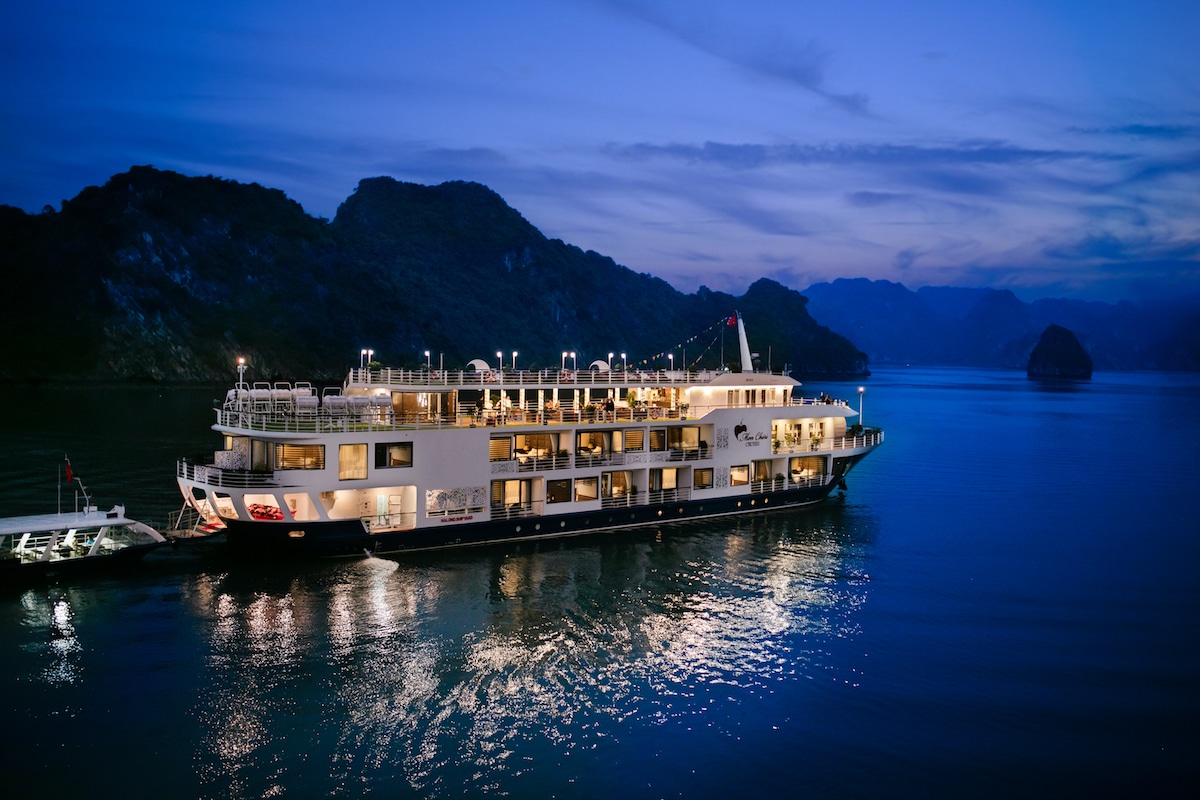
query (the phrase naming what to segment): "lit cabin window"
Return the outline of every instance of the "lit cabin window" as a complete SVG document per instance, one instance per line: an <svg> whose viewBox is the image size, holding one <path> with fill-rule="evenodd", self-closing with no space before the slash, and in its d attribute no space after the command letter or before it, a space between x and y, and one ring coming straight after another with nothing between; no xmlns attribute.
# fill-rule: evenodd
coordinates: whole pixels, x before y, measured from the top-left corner
<svg viewBox="0 0 1200 800"><path fill-rule="evenodd" d="M730 485L736 486L749 484L749 469L748 465L730 466Z"/></svg>
<svg viewBox="0 0 1200 800"><path fill-rule="evenodd" d="M513 439L509 436L502 437L494 437L490 440L489 453L489 461L505 461L512 460L513 456Z"/></svg>
<svg viewBox="0 0 1200 800"><path fill-rule="evenodd" d="M324 445L308 445L278 444L275 448L275 468L280 470L289 469L311 469L320 470L325 468Z"/></svg>
<svg viewBox="0 0 1200 800"><path fill-rule="evenodd" d="M367 444L361 444L339 445L339 480L348 480L365 479L367 475Z"/></svg>

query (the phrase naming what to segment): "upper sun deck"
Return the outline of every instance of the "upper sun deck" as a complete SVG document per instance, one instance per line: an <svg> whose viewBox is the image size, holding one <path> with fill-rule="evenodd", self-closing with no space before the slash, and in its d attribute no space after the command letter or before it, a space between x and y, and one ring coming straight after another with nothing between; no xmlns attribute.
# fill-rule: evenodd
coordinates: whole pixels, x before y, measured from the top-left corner
<svg viewBox="0 0 1200 800"><path fill-rule="evenodd" d="M712 410L724 408L776 408L788 416L848 417L854 413L845 401L828 398L801 398L793 391L801 384L781 373L739 373L723 371L483 371L436 371L389 369L352 369L343 385L317 389L307 382L240 383L228 392L223 405L216 409L218 430L301 436L337 432L407 428L542 425L698 420Z"/></svg>
<svg viewBox="0 0 1200 800"><path fill-rule="evenodd" d="M443 391L449 388L479 389L484 388L569 388L588 386L609 388L647 386L659 386L679 388L726 385L749 386L800 386L798 382L781 372L732 372L724 370L663 370L651 371L623 369L619 370L592 369L582 370L437 370L369 369L351 369L342 388L346 394L378 388L425 388L431 391Z"/></svg>

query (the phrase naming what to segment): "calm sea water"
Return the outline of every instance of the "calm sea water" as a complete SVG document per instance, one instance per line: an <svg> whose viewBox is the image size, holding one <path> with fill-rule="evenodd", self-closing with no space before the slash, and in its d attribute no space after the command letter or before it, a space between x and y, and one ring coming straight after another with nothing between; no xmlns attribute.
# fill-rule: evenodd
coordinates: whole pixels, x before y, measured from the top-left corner
<svg viewBox="0 0 1200 800"><path fill-rule="evenodd" d="M818 510L678 526L569 541L414 556L279 564L231 560L217 542L151 554L132 574L0 591L0 717L7 740L0 778L9 796L234 797L663 797L1194 796L1200 786L1200 514L1198 510L1200 375L1102 373L1089 383L1045 385L1005 371L879 370L866 384L865 421L887 428L887 443L850 475L848 492ZM124 501L133 515L162 523L179 505L172 479L175 458L212 449L208 389L54 389L6 398L0 439L1 514L54 510L61 459L67 454L101 506ZM805 391L853 396L856 386L810 383Z"/></svg>

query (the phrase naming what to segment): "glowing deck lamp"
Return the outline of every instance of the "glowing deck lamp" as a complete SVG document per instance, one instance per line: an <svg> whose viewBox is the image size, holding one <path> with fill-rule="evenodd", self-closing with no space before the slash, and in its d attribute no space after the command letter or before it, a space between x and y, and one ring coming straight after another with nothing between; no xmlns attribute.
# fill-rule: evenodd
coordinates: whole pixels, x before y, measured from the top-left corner
<svg viewBox="0 0 1200 800"><path fill-rule="evenodd" d="M423 351L427 361L427 371L431 370L431 352L428 350Z"/></svg>
<svg viewBox="0 0 1200 800"><path fill-rule="evenodd" d="M860 403L859 404L859 422L860 426L863 425L863 398L865 391L865 387L859 385L858 390Z"/></svg>
<svg viewBox="0 0 1200 800"><path fill-rule="evenodd" d="M512 351L512 368L515 373L516 370L516 360L518 355L518 351Z"/></svg>
<svg viewBox="0 0 1200 800"><path fill-rule="evenodd" d="M244 382L244 374L246 367L246 361L244 357L238 357L237 364L238 373L239 379L238 377L239 383Z"/></svg>

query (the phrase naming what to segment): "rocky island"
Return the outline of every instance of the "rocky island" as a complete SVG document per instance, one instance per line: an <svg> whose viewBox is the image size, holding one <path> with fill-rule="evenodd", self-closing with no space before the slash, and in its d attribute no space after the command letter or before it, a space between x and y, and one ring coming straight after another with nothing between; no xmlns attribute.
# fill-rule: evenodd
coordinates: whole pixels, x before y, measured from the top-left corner
<svg viewBox="0 0 1200 800"><path fill-rule="evenodd" d="M1091 379L1093 370L1093 361L1071 330L1052 324L1045 329L1030 356L1027 368L1027 375L1031 378L1052 378Z"/></svg>

